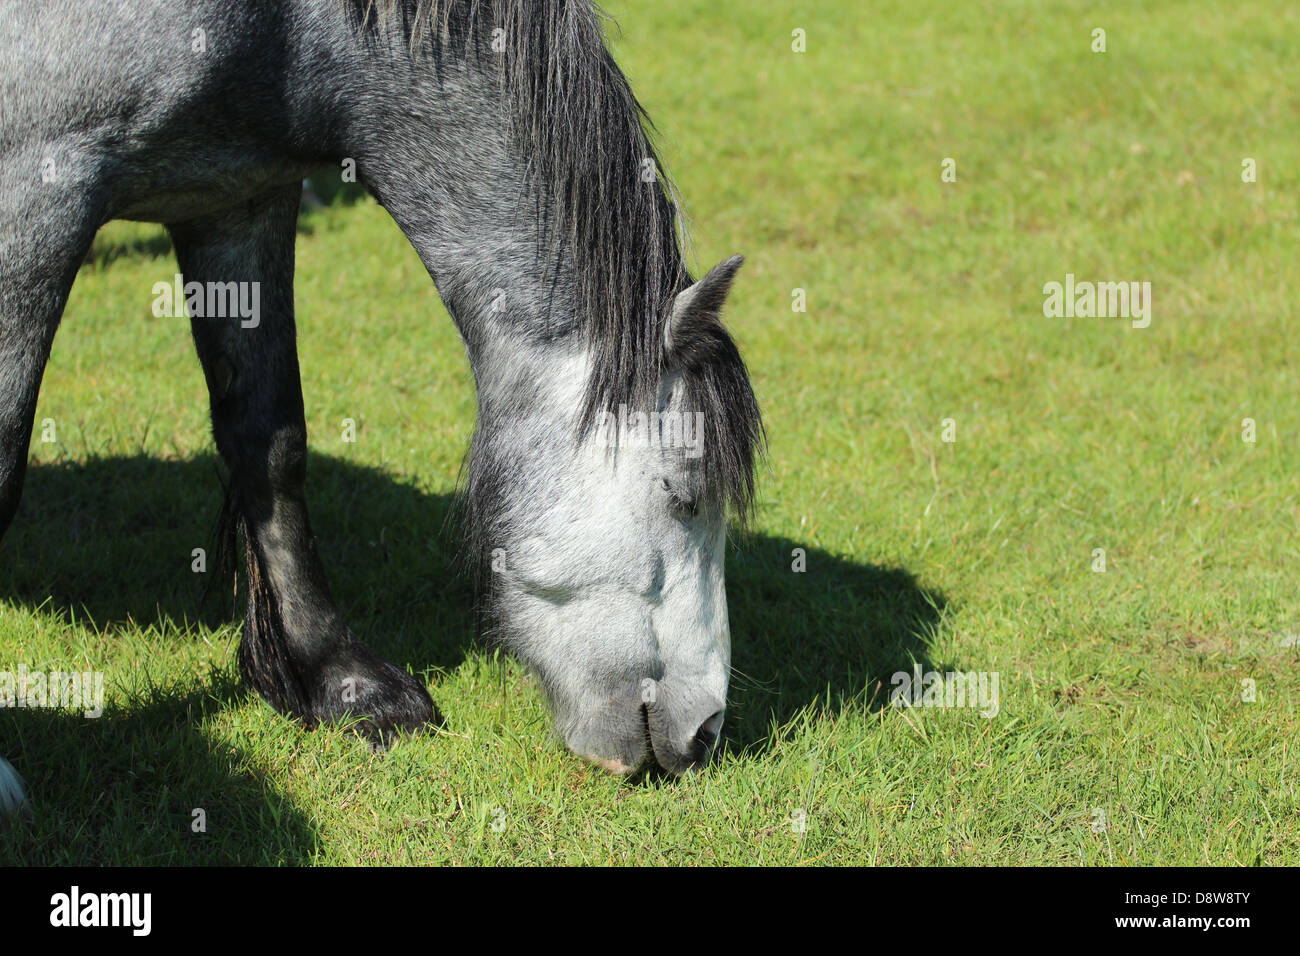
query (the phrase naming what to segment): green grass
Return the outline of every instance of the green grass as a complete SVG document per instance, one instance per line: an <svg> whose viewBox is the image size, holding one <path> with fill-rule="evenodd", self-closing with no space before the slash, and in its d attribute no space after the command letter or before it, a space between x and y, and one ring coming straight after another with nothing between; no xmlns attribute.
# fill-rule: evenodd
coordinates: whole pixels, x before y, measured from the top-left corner
<svg viewBox="0 0 1300 956"><path fill-rule="evenodd" d="M466 585L450 575L454 536L443 528L475 408L465 355L425 273L399 231L373 202L331 206L302 222L296 303L310 438L309 501L335 593L354 628L380 652L426 676L448 726L377 754L342 729L301 732L238 686L228 598L202 602L189 551L208 542L219 499L203 383L184 322L150 316L148 288L174 268L157 227L111 224L79 278L49 365L37 418L56 422L57 442L33 444L26 502L0 553L0 667L103 669L109 706L101 720L37 711L0 711L0 745L34 790L35 819L0 836L0 861L108 863L487 863L1296 864L1300 859L1296 779L1300 648L1283 640L1300 629L1296 287L1300 138L1292 45L1300 15L1289 2L896 2L799 5L733 1L613 6L622 24L614 48L655 119L693 224L697 270L739 250L749 257L728 308L765 412L772 447L753 535L730 555L729 582L736 667L724 758L691 780L627 782L601 775L557 744L539 693L522 667L475 644ZM999 672L1001 712L878 707L892 673L916 659L928 668ZM1082 279L1150 280L1156 305L1147 330L1117 319L1045 319L1041 286L1070 272ZM1241 158L1257 159L1258 183L1241 182ZM807 572L790 572L792 548L808 549ZM940 182L942 158L957 159L958 182ZM1089 51L1095 26L1107 29L1108 53ZM340 441L342 418L358 421L357 443ZM806 289L808 312L791 312L791 289ZM807 30L807 53L790 52L794 28ZM207 811L207 833L191 833L193 809ZM956 420L957 442L940 440L945 418ZM1257 421L1257 442L1241 440L1246 417ZM1092 571L1093 549L1106 549L1106 572Z"/></svg>

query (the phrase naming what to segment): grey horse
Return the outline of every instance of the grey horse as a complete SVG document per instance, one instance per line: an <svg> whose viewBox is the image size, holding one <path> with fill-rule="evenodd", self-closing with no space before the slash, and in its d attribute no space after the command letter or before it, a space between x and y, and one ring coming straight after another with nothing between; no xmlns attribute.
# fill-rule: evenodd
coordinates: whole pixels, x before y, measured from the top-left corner
<svg viewBox="0 0 1300 956"><path fill-rule="evenodd" d="M478 420L463 483L465 524L488 633L529 664L547 693L560 735L573 751L618 774L655 762L673 774L702 765L714 753L726 704L731 653L723 569L728 518L750 510L763 431L748 373L718 314L741 259L733 256L694 283L682 261L673 193L648 138L642 110L604 45L600 13L586 0L384 0L0 0L0 505L0 533L18 508L39 385L70 287L98 229L113 218L163 223L172 237L184 282L177 281L208 386L215 443L230 473L226 514L242 542L249 600L239 658L243 678L272 706L309 726L351 714L375 741L428 724L435 710L424 685L369 650L341 619L313 544L304 491L307 442L292 310L295 228L303 178L352 170L403 231L424 263L463 338L477 385ZM0 788L13 793L13 769L0 760Z"/></svg>

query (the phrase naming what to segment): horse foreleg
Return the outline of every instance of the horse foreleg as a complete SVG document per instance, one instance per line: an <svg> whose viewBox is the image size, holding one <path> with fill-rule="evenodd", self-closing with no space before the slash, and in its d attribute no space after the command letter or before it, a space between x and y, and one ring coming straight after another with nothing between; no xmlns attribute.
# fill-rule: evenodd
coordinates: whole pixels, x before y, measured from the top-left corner
<svg viewBox="0 0 1300 956"><path fill-rule="evenodd" d="M91 243L98 222L92 221L90 195L74 183L42 182L35 163L25 165L0 154L0 537L11 523L21 498L38 393L56 330L78 268Z"/></svg>
<svg viewBox="0 0 1300 956"><path fill-rule="evenodd" d="M0 154L0 537L13 520L21 498L38 394L54 336L78 268L91 243L98 221L94 190L81 169L41 169L42 148L35 146L22 152ZM29 807L20 775L0 756L0 817Z"/></svg>
<svg viewBox="0 0 1300 956"><path fill-rule="evenodd" d="M330 594L310 529L304 494L307 446L293 313L294 238L300 188L295 185L220 215L169 225L186 283L239 283L238 296L223 295L221 301L257 305L233 316L192 316L192 330L209 388L214 440L230 471L231 508L244 536L249 600L239 659L244 678L276 709L299 718L309 725L350 714L364 719L361 728L377 740L398 729L412 729L432 719L430 695L419 682L371 652L346 626Z"/></svg>

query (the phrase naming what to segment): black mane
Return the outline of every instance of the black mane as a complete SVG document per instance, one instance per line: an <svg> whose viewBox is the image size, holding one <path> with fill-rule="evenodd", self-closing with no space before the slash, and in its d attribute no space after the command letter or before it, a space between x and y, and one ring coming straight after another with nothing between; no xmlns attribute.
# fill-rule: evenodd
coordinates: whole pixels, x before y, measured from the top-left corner
<svg viewBox="0 0 1300 956"><path fill-rule="evenodd" d="M652 408L664 368L665 326L674 296L693 282L680 255L673 189L646 131L652 125L604 44L601 12L588 0L350 0L364 23L399 17L414 49L425 43L476 50L499 71L515 137L530 165L530 175L550 209L558 256L569 256L577 286L578 318L585 328L593 361L579 420L579 435L588 435L603 410L615 414L619 407ZM706 482L743 517L752 507L754 457L762 441L762 426L746 370L727 332L720 326L701 330L703 353L720 359L717 364L688 370L687 391L709 422L703 463ZM494 29L504 29L505 51L488 53Z"/></svg>

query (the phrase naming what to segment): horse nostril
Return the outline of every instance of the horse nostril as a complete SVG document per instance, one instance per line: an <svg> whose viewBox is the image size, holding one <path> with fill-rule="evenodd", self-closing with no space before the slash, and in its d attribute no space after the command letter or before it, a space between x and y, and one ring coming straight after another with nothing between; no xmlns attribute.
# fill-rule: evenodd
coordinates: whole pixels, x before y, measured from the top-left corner
<svg viewBox="0 0 1300 956"><path fill-rule="evenodd" d="M718 711L703 722L695 734L694 741L697 759L707 759L716 744L724 720L724 711Z"/></svg>

